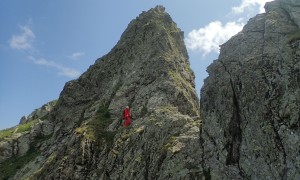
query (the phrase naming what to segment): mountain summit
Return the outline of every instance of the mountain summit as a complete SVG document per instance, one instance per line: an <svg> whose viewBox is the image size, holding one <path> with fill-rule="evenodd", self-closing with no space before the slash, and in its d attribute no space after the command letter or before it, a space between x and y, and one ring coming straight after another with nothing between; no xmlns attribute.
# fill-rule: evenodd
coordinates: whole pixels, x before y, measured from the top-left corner
<svg viewBox="0 0 300 180"><path fill-rule="evenodd" d="M183 33L175 24L162 6L158 6L142 13L130 23L117 44L109 53L101 58L76 80L71 81L66 84L57 102L50 112L41 117L36 116L37 120L33 119L25 121L33 123L31 129L22 133L16 133L11 137L3 137L1 153L3 168L13 157L19 161L23 158L30 157L30 161L20 162L19 167L10 167L19 169L11 174L4 172L3 178L23 179L27 178L32 179L164 179L174 177L194 177L198 176L197 166L199 163L196 157L200 154L194 153L193 158L185 159L193 148L188 147L198 143L199 125L199 101L195 91L194 76L189 64L187 51L183 39ZM124 128L122 122L122 111L128 104L132 109L133 122L128 128Z"/></svg>

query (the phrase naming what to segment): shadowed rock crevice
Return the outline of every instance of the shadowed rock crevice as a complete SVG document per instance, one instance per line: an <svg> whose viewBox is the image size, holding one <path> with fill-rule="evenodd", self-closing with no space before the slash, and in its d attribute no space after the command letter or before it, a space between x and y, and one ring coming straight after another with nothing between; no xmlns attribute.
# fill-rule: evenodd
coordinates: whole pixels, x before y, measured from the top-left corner
<svg viewBox="0 0 300 180"><path fill-rule="evenodd" d="M226 145L229 153L227 157L226 162L227 165L231 165L238 164L240 155L240 146L242 139L242 133L240 125L241 123L240 109L238 99L234 90L232 81L230 78L230 83L233 93L232 102L233 100L233 110L232 115L233 115L229 124L228 133L228 135L226 133L225 136L231 136L230 137L228 144Z"/></svg>
<svg viewBox="0 0 300 180"><path fill-rule="evenodd" d="M239 171L239 175L243 178L249 178L249 176L247 177L244 171L240 166L239 164L240 158L240 148L242 140L242 129L241 125L242 121L241 112L238 95L237 96L237 91L235 90L235 86L238 87L239 91L242 91L242 81L241 83L238 77L236 81L237 82L233 82L232 77L230 73L227 69L225 65L222 61L220 61L224 68L224 69L228 74L230 78L229 79L230 86L232 91L232 115L227 132L225 129L224 137L228 139L226 144L225 147L226 148L228 153L226 159L226 165L236 165ZM244 117L246 121L245 114L244 116Z"/></svg>
<svg viewBox="0 0 300 180"><path fill-rule="evenodd" d="M232 112L232 116L228 126L229 126L227 130L224 135L228 140L228 141L225 146L227 150L228 154L226 160L226 165L238 165L239 161L240 153L240 147L242 139L242 135L241 124L242 120L241 120L239 100L235 89L233 85L238 83L233 83L233 81L230 73L227 69L225 65L222 61L220 61L224 68L224 69L228 74L230 78L229 77L229 82L232 92L232 107L233 105Z"/></svg>

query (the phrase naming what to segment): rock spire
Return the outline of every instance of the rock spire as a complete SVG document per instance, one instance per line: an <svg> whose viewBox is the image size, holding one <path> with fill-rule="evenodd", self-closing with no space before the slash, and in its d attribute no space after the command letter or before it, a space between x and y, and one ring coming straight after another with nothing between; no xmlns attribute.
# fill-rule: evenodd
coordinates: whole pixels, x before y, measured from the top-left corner
<svg viewBox="0 0 300 180"><path fill-rule="evenodd" d="M45 119L37 124L43 129L43 124L52 124L52 132L51 136L41 133L36 136L32 136L32 140L27 143L28 151L23 153L21 157L33 156L33 160L22 166L21 170L17 171L15 175L7 175L16 179L158 179L198 177L200 172L198 168L199 162L198 158L200 150L194 147L199 143L199 103L194 84L194 74L190 68L187 51L183 39L183 33L172 20L169 14L165 13L165 8L160 5L145 12L141 13L137 18L130 22L116 46L107 54L100 58L84 73L76 80L68 82L61 93L56 105ZM129 128L124 128L122 124L122 111L128 105L132 108L133 122ZM30 137L31 131L25 131ZM186 159L189 154L193 154L190 158ZM6 142L11 140L4 138Z"/></svg>

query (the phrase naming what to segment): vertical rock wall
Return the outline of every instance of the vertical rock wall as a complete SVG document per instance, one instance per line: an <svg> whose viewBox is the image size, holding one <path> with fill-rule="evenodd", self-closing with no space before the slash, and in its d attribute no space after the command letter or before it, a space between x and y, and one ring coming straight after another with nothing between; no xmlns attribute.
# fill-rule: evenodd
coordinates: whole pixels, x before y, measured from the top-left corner
<svg viewBox="0 0 300 180"><path fill-rule="evenodd" d="M300 148L299 144L300 136L300 84L299 39L298 17L294 16L294 12L299 12L299 6L292 1L276 1L265 4L266 13L257 15L249 21L242 31L221 46L220 56L208 69L209 76L205 81L204 86L201 91L201 114L203 122L201 137L202 141L204 163L203 166L206 173L214 179L235 179L239 178L252 179L293 179L300 176ZM290 8L286 8L288 3Z"/></svg>

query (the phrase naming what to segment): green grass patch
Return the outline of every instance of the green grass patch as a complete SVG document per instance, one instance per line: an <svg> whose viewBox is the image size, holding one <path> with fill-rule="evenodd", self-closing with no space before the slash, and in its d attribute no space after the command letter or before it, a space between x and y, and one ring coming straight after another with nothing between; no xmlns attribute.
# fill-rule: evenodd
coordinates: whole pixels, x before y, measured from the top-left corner
<svg viewBox="0 0 300 180"><path fill-rule="evenodd" d="M13 133L15 129L15 127L11 128L9 128L1 130L0 133L0 140L5 137L11 136Z"/></svg>
<svg viewBox="0 0 300 180"><path fill-rule="evenodd" d="M35 120L28 122L24 124L21 124L11 128L5 129L0 131L0 140L6 137L12 136L15 133L21 133L26 131L30 131L32 127L33 126L38 123L38 120Z"/></svg>
<svg viewBox="0 0 300 180"><path fill-rule="evenodd" d="M20 133L31 130L32 126L33 126L38 123L38 120L35 120L31 121L27 123L18 125L17 128L18 128L16 132L16 133Z"/></svg>
<svg viewBox="0 0 300 180"><path fill-rule="evenodd" d="M12 177L16 174L16 172L22 168L28 163L36 158L40 153L37 149L33 148L31 148L24 156L18 157L13 157L1 163L0 164L0 179L8 179Z"/></svg>

